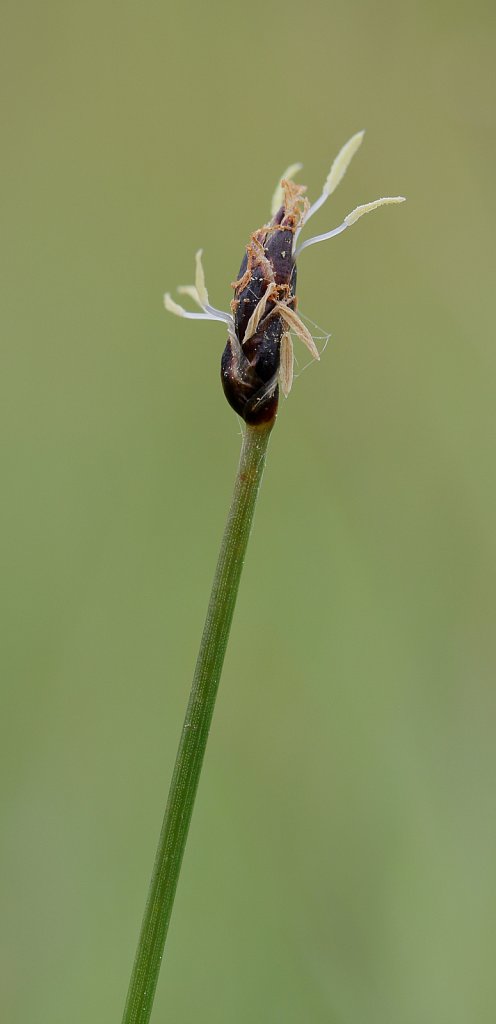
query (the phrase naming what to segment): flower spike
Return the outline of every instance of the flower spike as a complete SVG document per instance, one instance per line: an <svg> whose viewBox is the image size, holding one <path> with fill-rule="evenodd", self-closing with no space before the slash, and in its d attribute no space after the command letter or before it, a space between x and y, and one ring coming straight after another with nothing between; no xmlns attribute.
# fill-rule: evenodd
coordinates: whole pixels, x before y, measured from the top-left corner
<svg viewBox="0 0 496 1024"><path fill-rule="evenodd" d="M296 257L307 247L342 233L362 216L381 206L403 202L404 196L384 197L357 207L349 213L338 227L296 245L301 229L335 191L363 140L364 131L352 136L339 152L332 164L321 194L311 206L305 195L305 187L294 183L292 179L302 164L293 164L287 169L274 194L271 207L272 219L252 234L235 281L230 314L210 306L202 262L202 249L196 252L195 284L180 286L177 291L193 300L202 312L189 313L166 293L164 299L166 309L176 315L192 319L222 321L227 327L228 338L221 360L221 378L227 401L247 423L255 425L272 422L277 412L279 384L285 397L290 393L293 381L293 334L303 342L315 360L320 360L320 353L310 332L297 314L296 281Z"/></svg>

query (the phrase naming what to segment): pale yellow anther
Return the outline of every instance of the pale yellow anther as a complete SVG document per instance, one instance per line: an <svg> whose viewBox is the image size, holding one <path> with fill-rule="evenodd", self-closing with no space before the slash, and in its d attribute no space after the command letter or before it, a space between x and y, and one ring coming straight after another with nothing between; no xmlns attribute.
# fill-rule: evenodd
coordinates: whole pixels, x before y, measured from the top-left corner
<svg viewBox="0 0 496 1024"><path fill-rule="evenodd" d="M291 390L293 381L293 374L294 358L293 345L289 331L284 333L281 340L280 355L280 361L279 378L283 394L287 398Z"/></svg>
<svg viewBox="0 0 496 1024"><path fill-rule="evenodd" d="M177 289L178 293L189 296L195 302L202 308L198 291L195 285L185 285L183 286L178 286Z"/></svg>
<svg viewBox="0 0 496 1024"><path fill-rule="evenodd" d="M274 282L271 282L266 291L258 303L248 322L243 339L244 342L248 340L254 335L263 316L267 305L276 290L276 286Z"/></svg>
<svg viewBox="0 0 496 1024"><path fill-rule="evenodd" d="M172 299L169 293L165 293L164 298L164 305L166 310L178 316L183 317L186 315L186 311L178 304Z"/></svg>
<svg viewBox="0 0 496 1024"><path fill-rule="evenodd" d="M320 356L312 336L306 327L297 315L295 311L282 303L279 302L275 304L275 309L284 320L289 327L303 342L315 360L320 360Z"/></svg>
<svg viewBox="0 0 496 1024"><path fill-rule="evenodd" d="M353 157L362 143L365 132L361 131L351 137L339 152L332 164L331 168L323 189L323 193L327 196L331 195L335 190L344 176Z"/></svg>
<svg viewBox="0 0 496 1024"><path fill-rule="evenodd" d="M206 288L204 271L202 264L202 248L196 252L196 269L195 284L198 294L200 300L200 304L204 306L209 304L208 293Z"/></svg>
<svg viewBox="0 0 496 1024"><path fill-rule="evenodd" d="M366 204L360 205L348 214L344 219L344 223L348 226L352 225L362 216L370 212L383 205L396 204L401 203L405 201L405 197L401 196L395 197L384 197Z"/></svg>
<svg viewBox="0 0 496 1024"><path fill-rule="evenodd" d="M271 207L271 216L275 216L283 202L284 196L283 189L281 183L282 180L290 180L302 169L303 165L300 163L294 163L288 167L281 177L272 198Z"/></svg>

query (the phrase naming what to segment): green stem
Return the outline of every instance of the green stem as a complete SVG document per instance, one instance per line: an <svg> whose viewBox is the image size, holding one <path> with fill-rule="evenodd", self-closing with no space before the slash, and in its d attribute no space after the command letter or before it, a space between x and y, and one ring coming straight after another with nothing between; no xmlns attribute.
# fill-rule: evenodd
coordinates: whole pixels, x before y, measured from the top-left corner
<svg viewBox="0 0 496 1024"><path fill-rule="evenodd" d="M272 423L246 427L232 501L221 546L189 701L176 760L127 998L122 1024L147 1024L150 1018L164 947L207 741L234 610L243 564L265 460Z"/></svg>

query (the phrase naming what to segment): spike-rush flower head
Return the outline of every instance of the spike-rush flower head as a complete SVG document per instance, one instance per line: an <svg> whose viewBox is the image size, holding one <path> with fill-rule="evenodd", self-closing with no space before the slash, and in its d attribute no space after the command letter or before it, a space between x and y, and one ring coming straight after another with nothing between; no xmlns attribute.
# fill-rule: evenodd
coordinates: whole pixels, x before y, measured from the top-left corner
<svg viewBox="0 0 496 1024"><path fill-rule="evenodd" d="M291 389L293 378L293 356L292 333L302 341L315 359L319 360L319 352L310 333L296 312L296 258L306 247L341 233L353 224L363 215L382 205L400 203L405 197L385 197L357 207L345 217L343 223L332 230L298 243L301 230L338 186L362 141L364 133L360 131L348 141L335 158L319 198L311 205L305 196L306 188L293 182L292 178L302 167L297 163L287 169L274 194L271 211L271 220L253 233L246 249L237 279L233 284L234 292L230 313L221 311L210 305L202 265L202 249L196 253L196 285L179 287L178 291L191 297L201 309L201 313L190 313L174 302L168 293L164 296L165 308L176 315L194 319L220 320L227 325L228 337L221 364L221 379L228 402L247 423L260 424L272 421L277 413L279 383L286 398Z"/></svg>

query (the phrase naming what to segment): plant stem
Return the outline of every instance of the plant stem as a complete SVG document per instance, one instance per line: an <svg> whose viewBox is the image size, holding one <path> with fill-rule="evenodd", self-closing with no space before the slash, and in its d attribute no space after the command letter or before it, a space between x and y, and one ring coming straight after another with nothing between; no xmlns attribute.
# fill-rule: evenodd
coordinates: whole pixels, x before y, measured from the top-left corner
<svg viewBox="0 0 496 1024"><path fill-rule="evenodd" d="M238 588L273 421L259 426L246 426L233 496L221 546L190 696L175 764L127 998L122 1024L148 1024L150 1017L168 928L195 798L198 785L236 600Z"/></svg>

